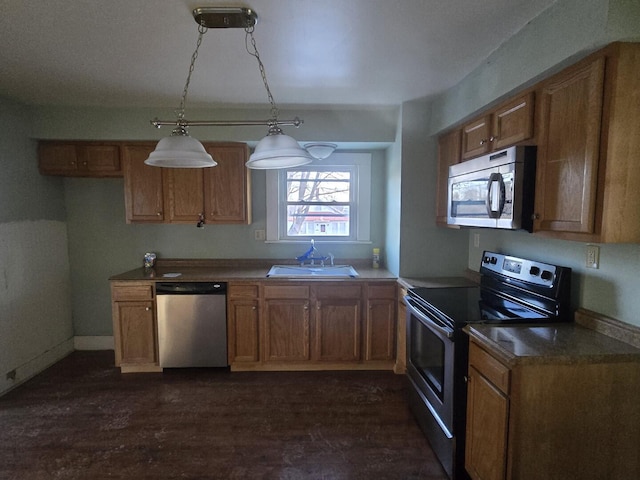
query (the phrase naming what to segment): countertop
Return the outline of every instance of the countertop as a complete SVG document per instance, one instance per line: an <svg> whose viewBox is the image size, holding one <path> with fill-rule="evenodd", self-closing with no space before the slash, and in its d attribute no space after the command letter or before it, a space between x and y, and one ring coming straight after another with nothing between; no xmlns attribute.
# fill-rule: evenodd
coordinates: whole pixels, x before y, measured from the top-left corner
<svg viewBox="0 0 640 480"><path fill-rule="evenodd" d="M552 364L640 362L640 348L574 323L559 323L547 325L522 325L512 326L470 325L464 328L472 339L488 349L507 365L538 364L548 363Z"/></svg>
<svg viewBox="0 0 640 480"><path fill-rule="evenodd" d="M231 280L242 281L295 281L394 281L398 278L387 270L382 268L375 269L358 261L342 261L338 264L350 264L355 268L359 275L358 277L301 277L292 278L278 277L268 278L267 274L272 265L295 264L289 261L273 260L248 260L244 259L232 260L218 260L169 259L165 260L159 260L154 268L147 268L141 267L111 276L108 280L115 281L174 281L178 282L189 281L227 281Z"/></svg>

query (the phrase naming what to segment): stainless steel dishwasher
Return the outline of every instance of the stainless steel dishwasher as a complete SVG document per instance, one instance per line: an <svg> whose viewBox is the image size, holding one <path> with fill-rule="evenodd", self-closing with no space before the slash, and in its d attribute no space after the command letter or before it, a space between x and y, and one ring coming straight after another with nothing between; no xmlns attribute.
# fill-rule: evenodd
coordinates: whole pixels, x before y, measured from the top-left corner
<svg viewBox="0 0 640 480"><path fill-rule="evenodd" d="M227 354L226 311L226 296L227 284L223 282L160 282L156 284L157 304L159 364L162 368L186 367L228 367Z"/></svg>

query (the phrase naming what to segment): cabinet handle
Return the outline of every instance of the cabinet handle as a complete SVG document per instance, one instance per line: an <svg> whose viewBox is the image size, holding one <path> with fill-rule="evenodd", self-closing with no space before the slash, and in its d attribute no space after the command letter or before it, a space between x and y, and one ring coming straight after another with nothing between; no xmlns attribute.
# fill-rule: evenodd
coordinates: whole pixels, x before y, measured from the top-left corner
<svg viewBox="0 0 640 480"><path fill-rule="evenodd" d="M309 309L309 305L307 302L304 306L304 310L308 310Z"/></svg>
<svg viewBox="0 0 640 480"><path fill-rule="evenodd" d="M83 163L83 166L87 166L88 164L87 160L86 162L85 160Z"/></svg>
<svg viewBox="0 0 640 480"><path fill-rule="evenodd" d="M156 214L157 216L161 216L162 214L162 212L157 212Z"/></svg>
<svg viewBox="0 0 640 480"><path fill-rule="evenodd" d="M499 138L496 136L491 136L489 140L491 142L493 142Z"/></svg>
<svg viewBox="0 0 640 480"><path fill-rule="evenodd" d="M472 377L464 375L466 376L463 377L465 383L469 383L471 382L471 378Z"/></svg>
<svg viewBox="0 0 640 480"><path fill-rule="evenodd" d="M253 305L252 310L254 310L255 312L256 308L255 305L254 307Z"/></svg>
<svg viewBox="0 0 640 480"><path fill-rule="evenodd" d="M73 167L76 163L75 161L71 161L70 163Z"/></svg>
<svg viewBox="0 0 640 480"><path fill-rule="evenodd" d="M150 307L146 307L145 309L146 311L150 311L152 309Z"/></svg>
<svg viewBox="0 0 640 480"><path fill-rule="evenodd" d="M538 220L540 217L539 213L535 213L531 215L532 220Z"/></svg>
<svg viewBox="0 0 640 480"><path fill-rule="evenodd" d="M480 145L483 145L488 142L487 141L486 139L482 139L480 142Z"/></svg>

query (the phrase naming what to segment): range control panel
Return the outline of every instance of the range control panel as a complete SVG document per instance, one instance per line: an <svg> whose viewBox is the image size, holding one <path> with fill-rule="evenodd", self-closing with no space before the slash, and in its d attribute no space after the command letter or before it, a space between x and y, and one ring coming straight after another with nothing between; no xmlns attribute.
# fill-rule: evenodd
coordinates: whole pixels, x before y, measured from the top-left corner
<svg viewBox="0 0 640 480"><path fill-rule="evenodd" d="M485 268L497 273L531 283L544 286L552 286L556 278L556 266L492 252L485 251L482 260L481 267Z"/></svg>

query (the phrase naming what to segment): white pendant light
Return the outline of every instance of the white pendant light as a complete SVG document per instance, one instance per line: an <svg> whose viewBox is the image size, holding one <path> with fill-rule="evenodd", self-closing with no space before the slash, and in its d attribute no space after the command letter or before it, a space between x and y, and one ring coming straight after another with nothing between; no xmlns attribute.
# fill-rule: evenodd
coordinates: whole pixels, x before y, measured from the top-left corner
<svg viewBox="0 0 640 480"><path fill-rule="evenodd" d="M210 154L207 153L203 145L197 140L189 136L186 129L178 127L173 132L171 136L160 140L155 149L144 163L151 166L170 168L203 168L216 166L217 164Z"/></svg>
<svg viewBox="0 0 640 480"><path fill-rule="evenodd" d="M253 33L258 16L253 9L242 7L199 7L193 10L193 15L198 27L199 34L196 48L192 56L189 72L178 111L176 121L153 120L151 123L158 128L163 125L176 125L171 136L161 140L145 162L148 165L173 168L198 168L218 165L205 150L201 143L187 134L187 126L228 126L251 125L269 125L269 134L258 142L254 152L246 163L247 168L258 169L274 169L292 167L307 164L313 161L313 157L291 137L283 134L280 125L292 125L297 127L304 122L298 118L282 121L278 119L278 111L267 81L264 66L260 58ZM245 28L245 45L247 52L257 60L260 72L271 106L271 119L264 121L189 121L184 118L186 100L189 84L203 36L209 28Z"/></svg>
<svg viewBox="0 0 640 480"><path fill-rule="evenodd" d="M246 163L246 167L254 169L273 169L293 167L304 165L311 163L313 159L309 153L298 144L296 140L289 136L284 134L278 126L271 127L267 136L260 140L255 148L254 152Z"/></svg>

